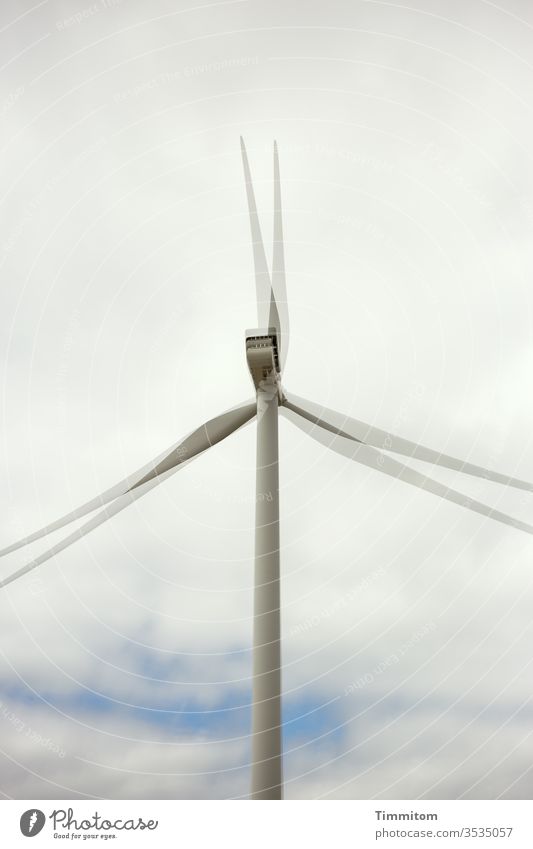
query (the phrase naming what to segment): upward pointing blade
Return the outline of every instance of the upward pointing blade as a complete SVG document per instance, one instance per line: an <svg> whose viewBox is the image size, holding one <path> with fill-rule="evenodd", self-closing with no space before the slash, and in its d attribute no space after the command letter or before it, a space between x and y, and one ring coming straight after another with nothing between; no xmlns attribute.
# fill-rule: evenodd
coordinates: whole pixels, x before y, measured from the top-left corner
<svg viewBox="0 0 533 849"><path fill-rule="evenodd" d="M446 500L529 534L533 534L533 526L512 517L475 500L428 477L374 448L341 435L331 435L331 428L324 428L320 422L313 424L308 417L304 417L291 407L282 407L281 412L298 427L323 445L348 458L438 496Z"/></svg>
<svg viewBox="0 0 533 849"><path fill-rule="evenodd" d="M173 468L177 467L215 444L254 417L256 410L256 403L248 403L232 409L212 419L184 438L153 460L122 481L68 514L0 551L0 556L6 555L63 527L105 505L150 480Z"/></svg>
<svg viewBox="0 0 533 849"><path fill-rule="evenodd" d="M259 327L263 329L270 327L275 327L279 338L281 334L280 321L267 264L257 209L250 168L243 138L241 137L241 150L246 187L253 250Z"/></svg>
<svg viewBox="0 0 533 849"><path fill-rule="evenodd" d="M258 323L260 328L268 328L270 316L277 317L277 312L274 300L261 231L250 169L246 150L243 138L241 136L241 150L247 195L252 242L255 274L258 315ZM278 327L279 319L272 325Z"/></svg>
<svg viewBox="0 0 533 849"><path fill-rule="evenodd" d="M286 286L282 214L281 189L277 142L274 142L274 216L273 239L272 286L275 302L279 311L280 322L278 338L278 345L280 356L281 371L283 371L287 355L289 339L289 321Z"/></svg>

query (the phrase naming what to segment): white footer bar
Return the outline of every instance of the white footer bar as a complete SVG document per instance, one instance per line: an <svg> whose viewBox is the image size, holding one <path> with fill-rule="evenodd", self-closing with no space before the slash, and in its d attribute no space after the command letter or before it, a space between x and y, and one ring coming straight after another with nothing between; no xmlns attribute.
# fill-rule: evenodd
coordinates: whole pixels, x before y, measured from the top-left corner
<svg viewBox="0 0 533 849"><path fill-rule="evenodd" d="M136 800L71 801L43 800L19 801L8 800L0 802L0 830L2 846L9 847L27 846L73 845L169 847L250 847L254 849L285 849L290 846L317 849L383 847L406 847L410 849L445 849L449 847L485 847L489 849L531 849L533 845L533 809L530 801L349 801L289 801L281 802ZM36 844L28 844L28 838L36 837Z"/></svg>

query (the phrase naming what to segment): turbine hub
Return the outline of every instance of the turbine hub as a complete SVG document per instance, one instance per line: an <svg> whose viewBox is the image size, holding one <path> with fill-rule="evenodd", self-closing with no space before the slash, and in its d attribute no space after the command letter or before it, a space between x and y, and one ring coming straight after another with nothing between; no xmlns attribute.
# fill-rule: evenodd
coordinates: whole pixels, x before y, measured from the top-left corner
<svg viewBox="0 0 533 849"><path fill-rule="evenodd" d="M246 331L246 355L249 370L256 390L267 385L280 387L280 374L278 352L278 343L276 329L271 327L267 329L255 329Z"/></svg>

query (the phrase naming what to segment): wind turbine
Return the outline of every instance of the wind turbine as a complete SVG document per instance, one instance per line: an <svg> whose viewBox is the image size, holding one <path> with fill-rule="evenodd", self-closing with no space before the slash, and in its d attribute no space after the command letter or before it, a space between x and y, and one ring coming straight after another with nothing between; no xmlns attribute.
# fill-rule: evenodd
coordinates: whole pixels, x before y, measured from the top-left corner
<svg viewBox="0 0 533 849"><path fill-rule="evenodd" d="M288 326L278 151L274 141L274 213L272 275L268 269L246 149L241 137L241 147L253 249L259 329L246 331L246 356L256 395L255 400L235 407L208 421L152 461L100 495L43 528L0 551L0 556L6 555L57 530L103 507L95 516L62 540L0 582L0 587L5 587L63 550L138 499L202 453L257 417L257 432L252 719L252 799L281 799L283 794L281 728L280 572L278 456L278 412L282 414L323 445L357 462L490 518L533 535L533 527L449 488L391 457L392 453L532 492L533 484L465 462L286 392L281 383L288 346Z"/></svg>

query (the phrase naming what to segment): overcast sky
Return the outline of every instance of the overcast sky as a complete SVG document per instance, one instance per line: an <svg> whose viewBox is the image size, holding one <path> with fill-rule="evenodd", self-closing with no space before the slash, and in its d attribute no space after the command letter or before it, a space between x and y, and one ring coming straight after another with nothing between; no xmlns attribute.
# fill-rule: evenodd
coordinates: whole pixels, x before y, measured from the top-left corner
<svg viewBox="0 0 533 849"><path fill-rule="evenodd" d="M116 482L210 417L254 395L244 355L244 330L256 326L255 288L238 135L247 143L268 254L272 235L272 142L279 141L291 338L284 383L289 391L484 466L533 481L533 347L531 117L533 10L525 0L413 0L408 7L396 2L244 0L210 3L126 0L5 2L0 13L2 156L0 257L1 547L51 521ZM285 787L286 798L532 798L533 541L527 536L335 455L280 419ZM84 540L0 593L0 792L7 798L222 798L247 796L249 783L255 431L253 423L218 445ZM436 478L525 521L533 521L532 496L449 472L430 470ZM3 577L45 548L42 541L1 561Z"/></svg>

